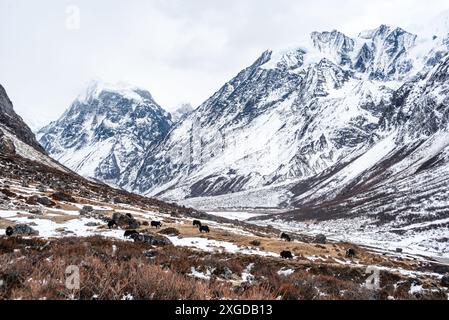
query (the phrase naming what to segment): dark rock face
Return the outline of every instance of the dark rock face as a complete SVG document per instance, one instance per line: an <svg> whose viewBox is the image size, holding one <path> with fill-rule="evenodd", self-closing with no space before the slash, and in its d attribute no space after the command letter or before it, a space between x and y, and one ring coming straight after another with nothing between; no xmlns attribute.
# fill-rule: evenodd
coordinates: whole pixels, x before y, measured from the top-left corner
<svg viewBox="0 0 449 320"><path fill-rule="evenodd" d="M13 109L13 105L6 92L4 88L0 84L0 125L4 126L14 134L14 135L25 143L31 146L40 152L45 153L44 149L37 141L33 133L20 116L17 115ZM2 149L2 145L1 136L0 139L0 149ZM12 150L9 147L8 150Z"/></svg>

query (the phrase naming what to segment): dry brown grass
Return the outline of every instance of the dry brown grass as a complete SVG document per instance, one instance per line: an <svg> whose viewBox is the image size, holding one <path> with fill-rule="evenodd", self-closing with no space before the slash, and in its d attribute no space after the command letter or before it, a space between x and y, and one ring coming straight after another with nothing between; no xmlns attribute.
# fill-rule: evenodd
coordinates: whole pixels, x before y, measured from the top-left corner
<svg viewBox="0 0 449 320"><path fill-rule="evenodd" d="M279 297L283 299L385 299L391 296L402 299L409 299L410 282L398 276L386 276L380 292L367 291L359 285L365 280L363 270L327 265L252 256L247 256L223 253L215 254L193 251L189 249L170 246L156 249L148 244L117 241L99 237L85 238L68 238L50 241L37 239L11 238L0 237L0 279L5 283L0 288L0 299L72 299L120 299L129 294L138 299L229 299L272 300ZM81 288L75 292L65 289L65 270L68 265L80 266ZM199 280L189 275L192 267L201 272L211 271L212 275L210 281ZM250 273L255 277L251 283L242 282L242 273L250 264L254 265ZM291 268L296 271L288 276L277 274L281 268ZM154 258L146 258L142 252L149 249L158 250ZM443 298L443 295L433 294L431 298ZM399 284L396 288L392 284Z"/></svg>

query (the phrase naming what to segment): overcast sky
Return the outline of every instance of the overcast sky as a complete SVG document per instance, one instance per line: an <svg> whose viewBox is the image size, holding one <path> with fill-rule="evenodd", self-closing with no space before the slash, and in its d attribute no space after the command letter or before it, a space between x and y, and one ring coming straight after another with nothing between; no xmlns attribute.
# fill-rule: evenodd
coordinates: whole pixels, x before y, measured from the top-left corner
<svg viewBox="0 0 449 320"><path fill-rule="evenodd" d="M289 47L304 40L310 32L337 29L351 35L366 29L374 28L383 23L405 27L423 19L429 19L449 8L449 0L347 0L133 0L129 1L99 0L73 1L57 0L0 0L0 83L5 87L19 114L34 127L56 119L70 104L90 79L101 79L108 82L124 81L148 89L159 104L168 110L172 110L185 101L197 106L210 96L239 71L253 62L264 50ZM77 28L76 9L79 9L79 29Z"/></svg>

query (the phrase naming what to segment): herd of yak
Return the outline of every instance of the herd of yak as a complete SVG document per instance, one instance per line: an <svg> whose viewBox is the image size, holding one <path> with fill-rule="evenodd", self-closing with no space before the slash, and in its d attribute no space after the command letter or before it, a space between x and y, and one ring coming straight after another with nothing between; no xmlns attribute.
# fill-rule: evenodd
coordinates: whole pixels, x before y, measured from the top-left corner
<svg viewBox="0 0 449 320"><path fill-rule="evenodd" d="M134 241L138 241L140 235L138 231L134 230L127 230L123 233L125 238L133 239ZM207 225L203 225L200 220L193 220L193 226L198 228L201 233L206 232L204 233L209 233L210 229ZM281 258L286 259L293 259L293 255L291 251L284 250L280 254ZM280 234L280 238L288 242L292 241L291 237L287 233L283 232ZM118 228L118 223L114 220L109 220L108 225L107 223L109 229ZM162 227L162 222L158 221L151 221L150 226L157 229ZM351 248L346 251L346 256L350 258L354 257L356 253L354 249ZM9 226L6 230L6 234L8 237L12 236L14 232L13 228Z"/></svg>

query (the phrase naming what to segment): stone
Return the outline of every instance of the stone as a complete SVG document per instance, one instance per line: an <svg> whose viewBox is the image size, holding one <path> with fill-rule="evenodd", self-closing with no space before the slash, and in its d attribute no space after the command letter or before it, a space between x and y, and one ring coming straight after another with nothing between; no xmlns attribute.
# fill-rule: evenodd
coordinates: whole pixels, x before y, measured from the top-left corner
<svg viewBox="0 0 449 320"><path fill-rule="evenodd" d="M449 274L447 274L443 276L441 280L441 285L445 287L449 287Z"/></svg>
<svg viewBox="0 0 449 320"><path fill-rule="evenodd" d="M43 213L41 209L37 208L32 208L34 209L30 209L29 212L31 214L39 215L43 215Z"/></svg>
<svg viewBox="0 0 449 320"><path fill-rule="evenodd" d="M84 225L90 227L95 227L99 226L99 223L93 222L89 222Z"/></svg>
<svg viewBox="0 0 449 320"><path fill-rule="evenodd" d="M327 238L326 240L326 236L322 234L319 234L315 236L314 241L315 243L322 244L326 244Z"/></svg>
<svg viewBox="0 0 449 320"><path fill-rule="evenodd" d="M126 215L121 213L115 212L112 217L112 221L113 220L117 223L119 227L126 229L138 229L140 226L139 222L135 219Z"/></svg>
<svg viewBox="0 0 449 320"><path fill-rule="evenodd" d="M39 235L39 232L28 225L24 224L19 224L13 227L13 235L28 235L26 236L35 235Z"/></svg>
<svg viewBox="0 0 449 320"><path fill-rule="evenodd" d="M141 234L131 237L133 238L135 242L142 242L147 243L153 245L158 245L162 246L167 245L172 245L172 242L167 238L163 236L154 234Z"/></svg>

